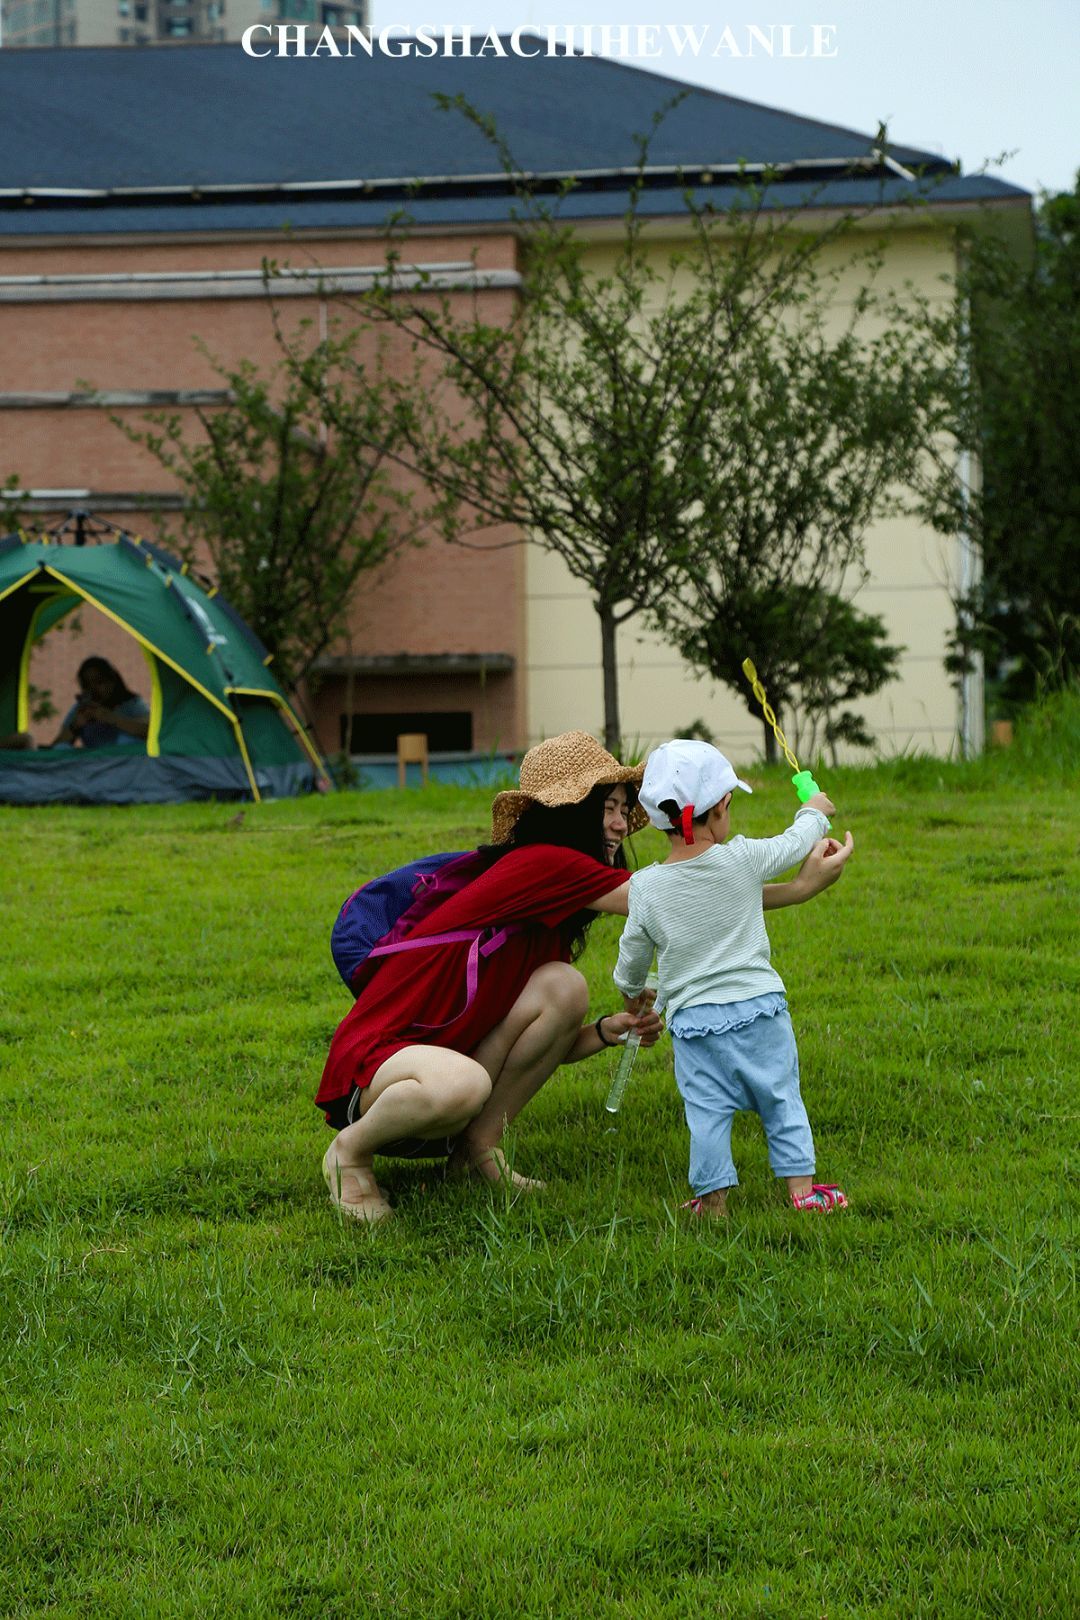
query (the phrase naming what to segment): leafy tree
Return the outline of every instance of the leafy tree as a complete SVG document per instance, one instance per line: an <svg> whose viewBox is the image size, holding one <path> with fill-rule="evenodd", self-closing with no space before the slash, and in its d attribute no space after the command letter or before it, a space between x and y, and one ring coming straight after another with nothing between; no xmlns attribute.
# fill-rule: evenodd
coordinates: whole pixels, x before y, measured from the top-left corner
<svg viewBox="0 0 1080 1620"><path fill-rule="evenodd" d="M838 743L872 748L874 739L860 715L841 706L873 694L896 676L901 647L888 643L883 619L861 611L843 597L811 585L783 584L759 589L749 585L725 593L716 615L688 622L677 643L685 658L739 693L755 718L761 719L760 710L740 666L749 648L774 712L793 716L785 728L796 752L810 760L825 746L835 762ZM775 762L778 753L772 728L762 720L766 761Z"/></svg>
<svg viewBox="0 0 1080 1620"><path fill-rule="evenodd" d="M958 624L950 667L960 677L978 650L1000 671L999 706L1008 714L1042 690L1067 685L1080 672L1080 457L1074 425L1080 415L1080 175L1073 191L1044 199L1036 213L1034 240L1026 257L998 233L984 227L970 232L961 287L970 320L968 385L954 429L981 464L981 479L966 489L944 468L928 502L932 518L944 532L968 531L981 552L982 580L958 600Z"/></svg>
<svg viewBox="0 0 1080 1620"><path fill-rule="evenodd" d="M874 740L855 713L837 713L837 704L872 694L895 676L900 649L888 645L882 620L860 613L847 598L865 577L864 542L868 526L882 514L915 505L920 454L952 400L952 366L946 353L920 343L901 317L868 337L853 325L836 337L826 331L827 305L819 296L802 304L797 327L759 325L731 358L709 438L701 446L704 496L696 545L649 614L691 663L738 694L758 713L741 665L752 656L778 716L790 710L793 723L831 746L842 739L870 746ZM764 729L766 759L776 759L775 738L767 724Z"/></svg>
<svg viewBox="0 0 1080 1620"><path fill-rule="evenodd" d="M888 642L885 623L880 615L864 613L847 600L826 597L821 616L821 632L801 666L799 688L793 701L796 712L807 717L815 733L808 741L807 754L812 757L819 743L827 750L834 766L837 762L837 744L873 749L876 739L859 712L841 706L873 695L898 676L899 659L905 648Z"/></svg>
<svg viewBox="0 0 1080 1620"><path fill-rule="evenodd" d="M187 498L183 511L181 548L194 560L205 550L220 588L273 654L279 677L294 687L347 624L350 597L360 577L418 538L411 500L390 478L393 439L385 429L391 403L378 377L359 364L351 365L346 385L330 345L306 349L295 343L289 359L265 377L248 361L230 367L208 356L230 392L228 405L195 411L197 434L179 414L148 413L140 429L111 418L132 441L146 448L175 476Z"/></svg>
<svg viewBox="0 0 1080 1620"><path fill-rule="evenodd" d="M452 103L492 140L514 185L525 244L520 314L506 326L482 319L477 301L463 314L428 276L403 273L407 222L390 253L386 273L370 293L341 300L362 326L395 328L411 345L416 370L404 381L395 419L405 447L397 453L437 493L443 533L459 543L484 546L483 529L510 523L556 554L587 587L599 620L606 745L618 746L617 632L629 619L642 613L689 649L705 646L689 629L703 615L719 623L724 599L774 583L839 587L847 569L859 563L866 524L885 507L889 484L906 477L931 420L945 367L901 325L871 340L857 330L871 311L879 249L855 244L852 214L809 232L793 230L793 211L769 207L769 184L743 177L729 206L719 209L686 192L690 239L660 259L649 251L641 208L648 140L639 141L639 167L609 269L594 268L588 244L519 173L491 122L458 98ZM840 239L864 273L845 333L829 338L825 318L839 273L823 269L823 249Z"/></svg>

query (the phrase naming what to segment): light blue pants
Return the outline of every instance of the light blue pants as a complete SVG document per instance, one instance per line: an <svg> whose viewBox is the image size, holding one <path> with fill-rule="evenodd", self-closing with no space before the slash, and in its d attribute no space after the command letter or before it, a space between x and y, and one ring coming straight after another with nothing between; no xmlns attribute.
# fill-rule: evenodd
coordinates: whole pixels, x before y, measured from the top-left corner
<svg viewBox="0 0 1080 1620"><path fill-rule="evenodd" d="M672 1036L676 1079L683 1101L691 1139L689 1182L696 1196L739 1183L731 1153L732 1120L737 1111L754 1111L760 1116L766 1134L771 1168L777 1177L814 1175L815 1165L814 1142L799 1087L798 1055L789 1013L782 1011L723 1032Z"/></svg>

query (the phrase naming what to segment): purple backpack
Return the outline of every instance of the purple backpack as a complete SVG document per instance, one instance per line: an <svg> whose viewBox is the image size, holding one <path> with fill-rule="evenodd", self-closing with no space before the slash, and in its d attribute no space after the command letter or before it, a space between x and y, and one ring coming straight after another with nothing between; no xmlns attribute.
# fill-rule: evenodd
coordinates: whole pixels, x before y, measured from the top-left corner
<svg viewBox="0 0 1080 1620"><path fill-rule="evenodd" d="M466 964L466 999L463 1007L446 1022L453 1022L470 1006L477 989L479 960L497 950L520 925L452 930L414 940L407 936L431 911L486 870L489 862L471 851L429 855L364 884L343 903L331 934L331 952L339 974L355 998L359 996L371 978L381 957L406 951L468 941L472 944ZM439 1028L443 1025L419 1025L418 1028Z"/></svg>

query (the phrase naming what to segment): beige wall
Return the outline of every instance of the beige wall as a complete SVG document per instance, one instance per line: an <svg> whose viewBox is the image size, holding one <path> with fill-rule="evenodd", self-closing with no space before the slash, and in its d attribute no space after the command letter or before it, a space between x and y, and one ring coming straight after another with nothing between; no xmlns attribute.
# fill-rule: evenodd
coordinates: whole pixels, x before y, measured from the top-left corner
<svg viewBox="0 0 1080 1620"><path fill-rule="evenodd" d="M956 747L960 704L941 664L954 618L948 586L957 582L961 565L957 547L911 519L889 519L876 524L867 539L868 582L856 596L860 608L884 616L890 641L904 645L899 679L859 707L885 754L917 749L945 753ZM528 730L530 742L577 725L603 735L603 708L598 621L584 587L575 581L560 559L534 545L528 548L526 576L529 691ZM761 750L762 728L738 696L710 681L698 679L672 649L633 618L620 631L619 663L622 730L626 741L648 747L699 719L740 759ZM908 280L931 299L947 296L939 280L954 268L950 231L907 228L894 231L888 242L884 284L900 289ZM841 276L832 305L837 327L846 317L858 278L850 272ZM610 267L613 250L605 246L590 255L597 269ZM665 258L669 246L657 240L656 254ZM835 249L828 264L840 268Z"/></svg>

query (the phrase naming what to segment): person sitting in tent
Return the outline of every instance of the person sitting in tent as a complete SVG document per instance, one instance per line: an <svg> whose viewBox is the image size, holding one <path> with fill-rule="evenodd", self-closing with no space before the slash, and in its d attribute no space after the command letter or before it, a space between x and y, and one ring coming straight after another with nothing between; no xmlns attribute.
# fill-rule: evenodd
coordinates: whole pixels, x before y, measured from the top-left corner
<svg viewBox="0 0 1080 1620"><path fill-rule="evenodd" d="M90 655L78 668L80 691L76 702L65 716L59 733L49 746L72 745L77 742L87 749L114 746L137 746L145 741L149 728L149 710L143 699L129 689L119 671L104 657Z"/></svg>

